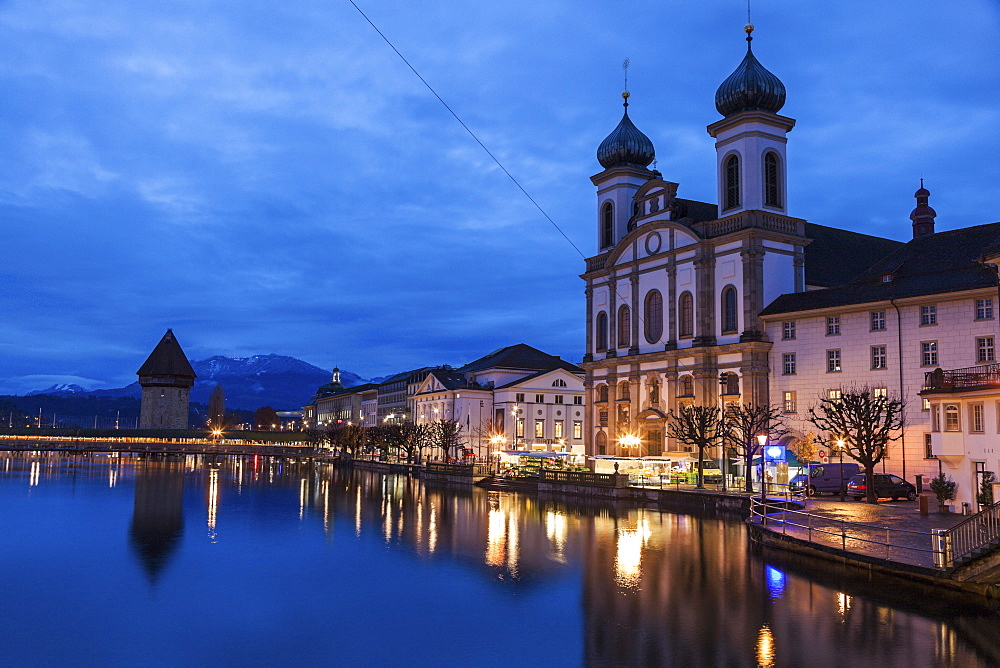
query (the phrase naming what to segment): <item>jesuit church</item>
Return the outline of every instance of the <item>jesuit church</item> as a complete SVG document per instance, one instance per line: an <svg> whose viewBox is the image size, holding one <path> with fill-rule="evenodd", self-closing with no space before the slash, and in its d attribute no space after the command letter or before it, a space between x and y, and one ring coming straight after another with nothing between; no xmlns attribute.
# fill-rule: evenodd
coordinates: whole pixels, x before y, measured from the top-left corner
<svg viewBox="0 0 1000 668"><path fill-rule="evenodd" d="M935 234L935 213L928 204L929 192L921 185L911 217L913 240L905 243L811 223L788 214L786 145L796 120L780 114L786 98L785 85L756 59L751 47L753 26L747 25L747 56L717 90L714 103L721 117L706 127L715 140L718 205L681 198L679 185L650 168L655 156L653 144L630 120L626 90L623 118L596 151L602 171L590 178L597 189L596 254L586 260L586 352L581 366L586 370L588 455L646 456L684 450L666 437L666 412L689 403L719 406L732 402L782 405L793 438L814 429L804 422L805 412L819 396L859 382L883 388L907 401L907 435L893 445L889 468L908 476L938 473L929 401L921 396L927 372L993 361L994 299L998 296L996 267L988 262L991 248L1000 248L1000 223ZM641 437L639 448L623 448L617 439L628 432ZM988 421L994 435L1000 431L1000 401ZM977 469L1000 470L1000 460L976 463ZM937 258L932 271L924 269L927 257ZM946 281L949 272L962 277Z"/></svg>

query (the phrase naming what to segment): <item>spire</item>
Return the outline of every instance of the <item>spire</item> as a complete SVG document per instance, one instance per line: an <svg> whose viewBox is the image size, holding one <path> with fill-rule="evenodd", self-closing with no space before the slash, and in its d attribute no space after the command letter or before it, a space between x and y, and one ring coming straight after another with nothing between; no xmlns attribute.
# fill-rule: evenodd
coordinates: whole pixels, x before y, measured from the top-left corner
<svg viewBox="0 0 1000 668"><path fill-rule="evenodd" d="M935 210L929 206L928 201L930 193L924 186L922 177L920 180L920 188L915 192L914 196L917 202L916 208L911 212L910 217L912 222L913 234L913 239L934 234L934 230L936 214Z"/></svg>
<svg viewBox="0 0 1000 668"><path fill-rule="evenodd" d="M735 71L721 84L716 93L716 108L722 115L728 117L740 112L756 110L776 113L783 107L786 95L784 85L777 77L761 65L752 52L752 34L754 27L749 21L744 29L747 35L747 54Z"/></svg>
<svg viewBox="0 0 1000 668"><path fill-rule="evenodd" d="M645 168L655 159L655 151L651 140L634 125L628 115L628 100L631 93L625 89L622 94L624 111L622 119L618 125L599 146L597 153L597 157L601 165L606 168L626 166Z"/></svg>
<svg viewBox="0 0 1000 668"><path fill-rule="evenodd" d="M196 375L173 333L171 329L168 329L158 344L137 372L140 377L170 377L189 380L189 387Z"/></svg>

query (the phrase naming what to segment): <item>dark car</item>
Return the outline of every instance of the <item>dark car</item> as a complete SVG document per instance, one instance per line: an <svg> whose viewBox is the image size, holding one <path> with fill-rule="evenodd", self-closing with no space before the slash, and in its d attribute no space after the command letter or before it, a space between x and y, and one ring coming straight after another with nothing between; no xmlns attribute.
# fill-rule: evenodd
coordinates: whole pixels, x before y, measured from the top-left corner
<svg viewBox="0 0 1000 668"><path fill-rule="evenodd" d="M916 488L908 482L897 476L889 474L874 474L874 484L877 498L891 498L895 500L902 498L912 501L916 499ZM866 478L864 474L852 476L847 486L847 493L856 500L864 499L867 491Z"/></svg>
<svg viewBox="0 0 1000 668"><path fill-rule="evenodd" d="M826 493L836 494L841 493L841 489L846 487L847 480L861 472L858 463L832 463L817 465L811 465L808 470L808 474L798 474L789 482L793 491L806 490L810 496Z"/></svg>

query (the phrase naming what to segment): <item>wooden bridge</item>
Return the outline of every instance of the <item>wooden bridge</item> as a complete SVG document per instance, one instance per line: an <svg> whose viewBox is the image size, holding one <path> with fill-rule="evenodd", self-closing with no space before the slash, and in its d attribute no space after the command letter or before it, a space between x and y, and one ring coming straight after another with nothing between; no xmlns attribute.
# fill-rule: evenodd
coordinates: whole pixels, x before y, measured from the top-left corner
<svg viewBox="0 0 1000 668"><path fill-rule="evenodd" d="M328 450L309 445L276 444L260 442L220 441L193 439L153 439L131 438L112 439L63 437L34 439L2 437L0 441L0 450L28 452L35 451L104 453L117 452L152 454L251 455L331 459L334 455Z"/></svg>

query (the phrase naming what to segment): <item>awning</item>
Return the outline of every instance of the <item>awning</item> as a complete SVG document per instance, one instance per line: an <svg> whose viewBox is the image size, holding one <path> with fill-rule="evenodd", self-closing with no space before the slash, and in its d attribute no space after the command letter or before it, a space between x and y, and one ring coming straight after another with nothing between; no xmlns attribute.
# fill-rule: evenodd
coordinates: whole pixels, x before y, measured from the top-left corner
<svg viewBox="0 0 1000 668"><path fill-rule="evenodd" d="M559 452L529 451L511 451L505 450L500 453L510 456L520 456L529 457L546 458L565 457L573 453Z"/></svg>

